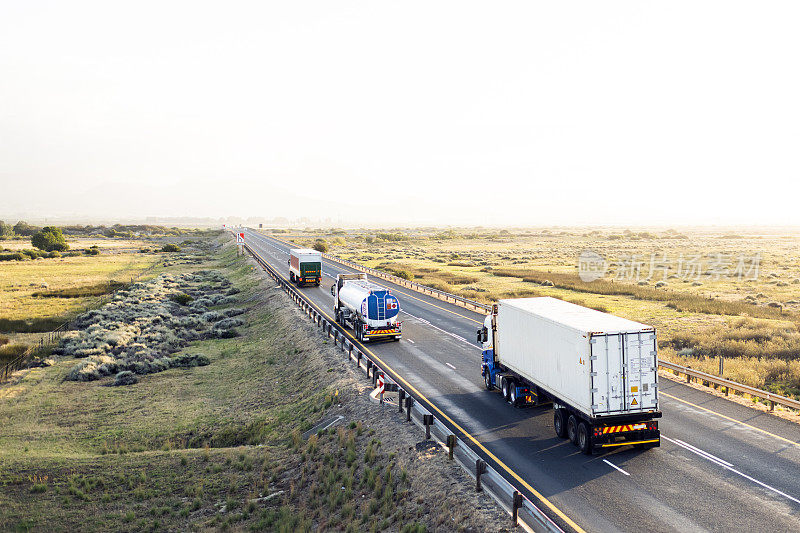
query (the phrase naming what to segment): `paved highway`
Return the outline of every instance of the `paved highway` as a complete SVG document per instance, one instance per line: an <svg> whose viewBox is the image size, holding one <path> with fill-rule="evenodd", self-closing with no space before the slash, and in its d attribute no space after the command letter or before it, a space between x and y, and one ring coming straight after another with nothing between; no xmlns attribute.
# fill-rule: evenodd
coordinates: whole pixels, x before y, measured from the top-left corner
<svg viewBox="0 0 800 533"><path fill-rule="evenodd" d="M642 452L627 448L592 456L582 455L573 444L554 436L552 410L548 407L513 409L497 393L485 391L480 373L480 351L474 343L475 332L483 316L376 278L375 282L391 289L401 302L404 338L399 342L371 343L366 346L482 444L507 467L547 499L553 508L543 507L554 518L560 513L585 531L800 531L800 430L797 425L702 392L667 379L661 379L662 447ZM288 278L288 244L253 230L246 230L246 240L263 258ZM323 260L323 285L300 289L323 311L331 315L332 301L330 286L337 273L353 271L339 263ZM517 485L518 481L500 467L500 472Z"/></svg>

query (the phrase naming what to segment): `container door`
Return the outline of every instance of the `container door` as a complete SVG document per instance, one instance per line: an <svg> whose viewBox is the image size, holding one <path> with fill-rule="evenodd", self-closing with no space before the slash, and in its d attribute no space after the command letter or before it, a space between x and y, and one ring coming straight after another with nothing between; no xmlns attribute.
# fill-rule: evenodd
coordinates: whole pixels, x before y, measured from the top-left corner
<svg viewBox="0 0 800 533"><path fill-rule="evenodd" d="M624 352L626 380L627 411L645 411L657 408L657 362L655 332L650 332L624 333Z"/></svg>
<svg viewBox="0 0 800 533"><path fill-rule="evenodd" d="M595 414L617 413L625 410L627 400L624 384L625 376L623 360L624 355L622 334L592 336L591 343L592 406Z"/></svg>

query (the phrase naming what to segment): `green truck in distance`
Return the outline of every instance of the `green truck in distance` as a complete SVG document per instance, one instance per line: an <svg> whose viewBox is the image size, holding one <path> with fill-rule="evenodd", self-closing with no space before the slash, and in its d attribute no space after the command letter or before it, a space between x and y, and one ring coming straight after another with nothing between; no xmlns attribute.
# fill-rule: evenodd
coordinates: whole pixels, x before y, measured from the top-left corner
<svg viewBox="0 0 800 533"><path fill-rule="evenodd" d="M290 258L288 262L290 271L290 281L300 286L311 285L319 286L321 281L321 252L311 249L290 249Z"/></svg>

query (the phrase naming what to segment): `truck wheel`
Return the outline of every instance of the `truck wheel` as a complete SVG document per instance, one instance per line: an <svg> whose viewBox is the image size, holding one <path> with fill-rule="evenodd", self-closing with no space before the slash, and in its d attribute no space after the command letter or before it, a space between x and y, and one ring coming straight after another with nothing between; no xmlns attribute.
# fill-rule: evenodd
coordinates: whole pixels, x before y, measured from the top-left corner
<svg viewBox="0 0 800 533"><path fill-rule="evenodd" d="M490 371L487 367L484 371L484 378L485 386L486 390L491 390L494 388L492 383L491 380L491 373Z"/></svg>
<svg viewBox="0 0 800 533"><path fill-rule="evenodd" d="M577 427L578 423L576 418L574 415L570 415L567 421L567 434L569 439L572 443L577 445L578 441L577 440Z"/></svg>
<svg viewBox="0 0 800 533"><path fill-rule="evenodd" d="M591 455L592 453L591 441L587 424L584 422L580 422L578 426L577 444L581 452L587 455Z"/></svg>
<svg viewBox="0 0 800 533"><path fill-rule="evenodd" d="M566 424L565 414L563 409L554 409L554 428L555 432L558 437L563 438L567 437L567 433Z"/></svg>
<svg viewBox="0 0 800 533"><path fill-rule="evenodd" d="M501 381L502 385L502 393L503 397L507 402L509 398L509 380L505 378L504 377Z"/></svg>
<svg viewBox="0 0 800 533"><path fill-rule="evenodd" d="M513 407L517 407L518 405L517 400L516 383L512 381L509 386L509 401Z"/></svg>
<svg viewBox="0 0 800 533"><path fill-rule="evenodd" d="M290 282L294 283L295 281L295 277L293 273L294 272L290 272Z"/></svg>

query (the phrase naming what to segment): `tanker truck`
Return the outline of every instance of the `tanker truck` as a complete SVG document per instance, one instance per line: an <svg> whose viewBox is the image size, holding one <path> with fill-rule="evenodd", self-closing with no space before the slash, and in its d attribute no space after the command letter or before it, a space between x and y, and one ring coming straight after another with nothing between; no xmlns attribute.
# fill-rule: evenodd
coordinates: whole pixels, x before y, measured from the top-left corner
<svg viewBox="0 0 800 533"><path fill-rule="evenodd" d="M311 249L291 249L289 262L290 276L290 281L300 286L307 285L314 285L319 286L321 279L321 252Z"/></svg>
<svg viewBox="0 0 800 533"><path fill-rule="evenodd" d="M346 327L351 327L357 339L363 342L375 339L384 339L401 340L401 323L398 318L400 308L399 301L386 289L369 281L366 274L338 274L335 282L331 287L331 293L334 298L333 308L336 322Z"/></svg>
<svg viewBox="0 0 800 533"><path fill-rule="evenodd" d="M630 445L642 449L661 445L657 419L661 417L658 401L657 346L655 329L646 325L549 297L500 300L485 319L483 327L478 330L478 342L482 347L481 373L487 390L499 389L504 399L514 407L533 406L552 402L554 411L554 429L558 437L567 437L584 453Z"/></svg>

